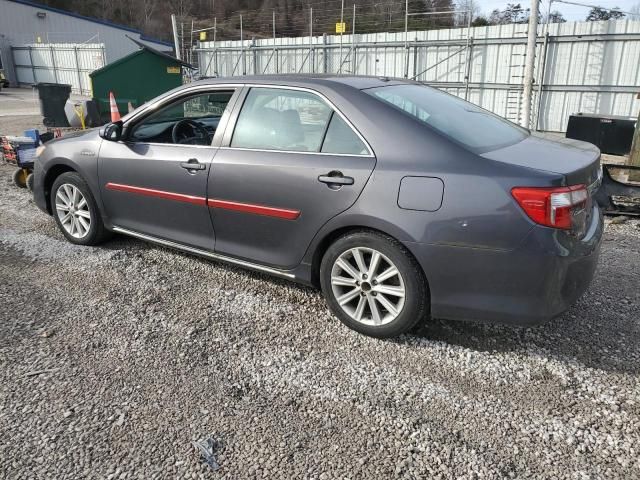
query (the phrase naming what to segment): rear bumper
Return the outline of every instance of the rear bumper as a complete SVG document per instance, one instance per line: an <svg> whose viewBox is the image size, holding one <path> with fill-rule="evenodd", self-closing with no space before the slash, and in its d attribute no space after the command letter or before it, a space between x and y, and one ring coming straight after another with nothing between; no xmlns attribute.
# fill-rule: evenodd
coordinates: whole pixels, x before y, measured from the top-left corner
<svg viewBox="0 0 640 480"><path fill-rule="evenodd" d="M563 313L586 291L593 278L597 265L603 229L603 219L601 211L596 204L588 231L583 239L576 239L563 232L543 227L534 226L517 250L500 251L462 247L418 244L407 244L423 267L430 285L432 316L438 318L516 324L525 326L543 323Z"/></svg>

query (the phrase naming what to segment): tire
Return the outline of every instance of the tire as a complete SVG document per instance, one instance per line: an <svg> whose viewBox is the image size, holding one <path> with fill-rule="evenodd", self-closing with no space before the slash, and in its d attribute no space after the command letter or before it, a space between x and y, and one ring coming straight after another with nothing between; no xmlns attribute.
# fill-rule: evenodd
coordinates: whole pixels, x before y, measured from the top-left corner
<svg viewBox="0 0 640 480"><path fill-rule="evenodd" d="M29 173L26 178L26 186L28 190L32 192L33 191L34 181L34 175L33 173Z"/></svg>
<svg viewBox="0 0 640 480"><path fill-rule="evenodd" d="M96 202L88 186L81 176L75 172L65 172L56 178L51 189L50 201L54 219L64 236L72 243L80 245L97 245L110 237L111 233L105 227ZM75 188L80 193L73 202ZM63 217L69 219L63 225ZM71 214L71 218L66 216L67 213ZM57 204L64 207L58 209ZM84 204L80 198L85 199ZM66 201L71 199L71 203Z"/></svg>
<svg viewBox="0 0 640 480"><path fill-rule="evenodd" d="M24 188L27 186L26 183L26 177L27 177L23 169L21 168L15 170L12 176L13 183L20 188Z"/></svg>
<svg viewBox="0 0 640 480"><path fill-rule="evenodd" d="M407 249L393 238L373 231L356 231L339 238L328 248L323 257L320 268L320 281L323 293L332 312L348 327L366 335L379 338L392 338L409 331L429 314L429 291L426 279L419 265ZM393 273L393 266L397 270L397 274ZM377 266L372 269L372 262ZM377 258L374 262L374 254Z"/></svg>

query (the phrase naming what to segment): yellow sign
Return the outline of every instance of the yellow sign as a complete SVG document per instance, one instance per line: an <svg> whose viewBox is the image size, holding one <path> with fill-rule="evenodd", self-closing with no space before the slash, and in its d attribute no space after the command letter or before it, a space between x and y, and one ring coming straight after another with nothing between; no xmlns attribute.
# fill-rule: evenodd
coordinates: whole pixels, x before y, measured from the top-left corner
<svg viewBox="0 0 640 480"><path fill-rule="evenodd" d="M201 32L200 32L199 36L199 40L201 41L205 41L207 38L207 32L205 31Z"/></svg>
<svg viewBox="0 0 640 480"><path fill-rule="evenodd" d="M344 23L337 22L339 23L336 23L336 33L345 33L346 31L346 23L342 22Z"/></svg>
<svg viewBox="0 0 640 480"><path fill-rule="evenodd" d="M181 72L181 68L179 67L167 67L167 73L172 74L180 74Z"/></svg>

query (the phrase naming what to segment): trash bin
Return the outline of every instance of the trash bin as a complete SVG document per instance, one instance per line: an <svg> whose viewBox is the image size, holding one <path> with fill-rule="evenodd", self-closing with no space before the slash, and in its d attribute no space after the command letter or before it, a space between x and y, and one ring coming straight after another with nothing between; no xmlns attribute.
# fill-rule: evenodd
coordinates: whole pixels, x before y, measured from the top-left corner
<svg viewBox="0 0 640 480"><path fill-rule="evenodd" d="M71 85L66 84L46 83L38 83L36 86L40 101L40 110L43 117L43 124L48 127L69 127L65 111L65 104L71 93Z"/></svg>

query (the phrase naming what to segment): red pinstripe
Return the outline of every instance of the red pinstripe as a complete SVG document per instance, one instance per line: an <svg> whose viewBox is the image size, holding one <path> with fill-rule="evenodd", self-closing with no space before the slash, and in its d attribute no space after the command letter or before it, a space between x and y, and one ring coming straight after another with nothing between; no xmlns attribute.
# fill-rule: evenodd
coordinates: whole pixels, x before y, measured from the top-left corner
<svg viewBox="0 0 640 480"><path fill-rule="evenodd" d="M216 199L208 199L207 202L209 207L218 208L237 211L273 217L291 220L297 219L300 215L300 211L296 210L277 208L253 204L242 203Z"/></svg>
<svg viewBox="0 0 640 480"><path fill-rule="evenodd" d="M189 195L147 188L108 182L105 187L110 190L125 192L165 199L189 203L202 206L208 206L214 208L230 210L290 220L294 220L298 218L301 212L297 210L278 208L254 204L243 203L216 199L207 199L203 197Z"/></svg>
<svg viewBox="0 0 640 480"><path fill-rule="evenodd" d="M197 205L206 206L206 198L195 196L164 191L115 183L108 182L105 187L110 190L120 191L154 197L189 203Z"/></svg>

